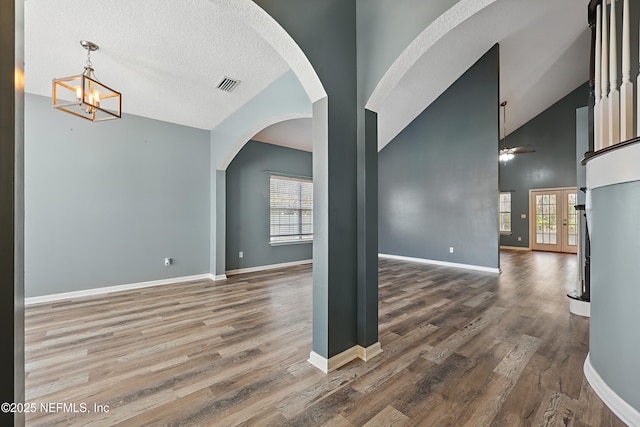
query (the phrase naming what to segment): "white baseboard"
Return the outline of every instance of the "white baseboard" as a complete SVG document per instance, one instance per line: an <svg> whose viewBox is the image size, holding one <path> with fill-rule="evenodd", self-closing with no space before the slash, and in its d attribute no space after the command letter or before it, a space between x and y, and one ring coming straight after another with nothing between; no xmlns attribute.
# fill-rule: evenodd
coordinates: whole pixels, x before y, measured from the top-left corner
<svg viewBox="0 0 640 427"><path fill-rule="evenodd" d="M363 361L367 361L372 359L378 355L382 353L382 350L380 342L376 342L370 346L365 348L361 346L356 346L357 357L363 360Z"/></svg>
<svg viewBox="0 0 640 427"><path fill-rule="evenodd" d="M381 343L377 342L367 348L357 345L342 352L328 359L327 359L312 351L308 360L308 362L325 373L331 372L358 358L367 361L382 353Z"/></svg>
<svg viewBox="0 0 640 427"><path fill-rule="evenodd" d="M378 253L379 257L420 263L427 264L438 265L457 268L473 270L487 272L496 273L500 273L500 268L494 268L481 266L465 264L434 260L425 259L394 255L384 254L379 254Z"/></svg>
<svg viewBox="0 0 640 427"><path fill-rule="evenodd" d="M312 263L313 259L306 259L308 260L303 260L283 263L267 265L253 267L233 270L227 270L226 273L227 276L260 271L275 269L294 266L308 264Z"/></svg>
<svg viewBox="0 0 640 427"><path fill-rule="evenodd" d="M571 298L569 298L569 305L570 313L585 317L590 317L590 302L586 301L582 301Z"/></svg>
<svg viewBox="0 0 640 427"><path fill-rule="evenodd" d="M214 275L210 274L210 279L214 281L227 280L227 275L225 274L218 275Z"/></svg>
<svg viewBox="0 0 640 427"><path fill-rule="evenodd" d="M309 363L322 371L322 372L327 373L329 372L328 365L328 359L325 358L321 356L313 351L311 351L310 354L308 361Z"/></svg>
<svg viewBox="0 0 640 427"><path fill-rule="evenodd" d="M590 358L590 354L588 354L584 364L584 373L588 382L595 392L606 405L624 422L630 426L640 426L640 412L634 408L621 398L615 391L610 388L593 367Z"/></svg>
<svg viewBox="0 0 640 427"><path fill-rule="evenodd" d="M504 246L502 245L498 247L501 249L511 250L526 251L530 251L532 250L528 247L524 247L508 246Z"/></svg>
<svg viewBox="0 0 640 427"><path fill-rule="evenodd" d="M210 274L195 275L151 281L103 287L67 292L40 296L25 298L25 305L30 305L34 304L51 302L89 296L93 296L107 293L151 287L177 283L182 282L208 279L212 279Z"/></svg>

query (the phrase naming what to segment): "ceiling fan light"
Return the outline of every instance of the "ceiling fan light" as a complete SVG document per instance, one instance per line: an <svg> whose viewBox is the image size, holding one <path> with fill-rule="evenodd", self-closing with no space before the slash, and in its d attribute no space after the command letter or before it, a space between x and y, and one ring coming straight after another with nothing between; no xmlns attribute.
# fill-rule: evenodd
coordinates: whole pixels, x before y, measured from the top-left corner
<svg viewBox="0 0 640 427"><path fill-rule="evenodd" d="M506 147L499 150L499 161L504 162L511 160L515 157L513 152L512 149Z"/></svg>

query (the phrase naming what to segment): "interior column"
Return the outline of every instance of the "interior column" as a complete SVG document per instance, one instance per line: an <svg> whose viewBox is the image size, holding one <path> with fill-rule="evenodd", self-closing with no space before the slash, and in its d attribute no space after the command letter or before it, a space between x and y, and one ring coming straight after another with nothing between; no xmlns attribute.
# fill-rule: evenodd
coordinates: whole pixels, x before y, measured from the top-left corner
<svg viewBox="0 0 640 427"><path fill-rule="evenodd" d="M297 43L311 62L328 96L313 103L314 240L313 257L313 345L310 362L327 373L356 357L366 359L368 343L377 344L377 243L373 245L377 226L375 212L368 212L369 208L377 211L377 204L371 195L377 188L368 188L378 170L372 166L371 150L358 150L358 138L365 126L358 126L356 33L356 0L255 0L257 4L273 17ZM367 174L358 187L358 170ZM368 160L364 158L366 152L370 152ZM375 260L371 257L375 250Z"/></svg>
<svg viewBox="0 0 640 427"><path fill-rule="evenodd" d="M0 63L0 255L0 320L3 328L1 358L4 370L0 390L0 398L1 402L16 403L24 402L24 202L24 17L23 12L24 4L23 0L0 0L0 55L3 59ZM24 425L24 415L0 412L1 425Z"/></svg>

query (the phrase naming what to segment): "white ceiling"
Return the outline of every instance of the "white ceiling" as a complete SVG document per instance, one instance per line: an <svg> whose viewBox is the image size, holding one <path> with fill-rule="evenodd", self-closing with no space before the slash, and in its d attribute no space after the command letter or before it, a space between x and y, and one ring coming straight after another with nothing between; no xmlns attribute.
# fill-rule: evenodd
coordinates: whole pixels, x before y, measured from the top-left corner
<svg viewBox="0 0 640 427"><path fill-rule="evenodd" d="M272 125L266 128L254 136L253 140L287 147L305 151L312 151L311 118L299 118L280 122Z"/></svg>
<svg viewBox="0 0 640 427"><path fill-rule="evenodd" d="M101 48L91 56L97 79L121 92L123 112L208 130L213 128L289 69L286 63L267 42L235 15L209 0L191 0L186 4L172 0L137 0L133 1L103 0L91 2L84 0L25 0L25 91L51 97L51 78L81 74L87 54L78 41L85 39L98 44ZM240 80L239 86L231 93L214 89L224 76Z"/></svg>
<svg viewBox="0 0 640 427"><path fill-rule="evenodd" d="M407 51L423 53L407 67L407 59L401 55L378 86L383 88L386 79L396 80L394 87L384 94L382 104L379 108L379 150L383 147L427 107L489 49L496 43L500 43L500 83L501 101L507 100L507 134L526 123L588 79L589 39L585 2L581 0L497 0L473 14L467 14L463 4L487 3L487 0L470 0L453 6L443 23L437 21L413 42ZM381 95L374 92L371 99L380 99Z"/></svg>
<svg viewBox="0 0 640 427"><path fill-rule="evenodd" d="M210 0L190 0L187 7L180 2L169 0L142 0L130 1L104 0L88 3L82 0L25 0L25 86L28 93L51 96L51 79L81 73L87 54L78 43L83 39L94 41L101 49L91 55L97 77L104 83L123 93L123 112L204 129L212 129L287 71L289 67L278 53L236 14ZM434 100L494 43L501 44L501 99L508 100L507 121L508 133L530 120L587 79L589 40L586 19L586 3L582 0L498 0L443 36L403 74L385 97L379 110L380 148L384 145ZM310 119L297 119L274 125L259 133L255 139L311 151ZM220 92L214 88L224 75L242 81L233 93Z"/></svg>

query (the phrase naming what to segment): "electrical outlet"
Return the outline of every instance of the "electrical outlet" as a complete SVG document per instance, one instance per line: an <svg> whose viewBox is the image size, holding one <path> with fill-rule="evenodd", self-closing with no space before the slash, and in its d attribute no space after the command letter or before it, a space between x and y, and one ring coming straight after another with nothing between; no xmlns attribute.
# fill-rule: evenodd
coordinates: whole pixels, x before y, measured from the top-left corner
<svg viewBox="0 0 640 427"><path fill-rule="evenodd" d="M522 241L522 237L520 236L518 236L518 241Z"/></svg>
<svg viewBox="0 0 640 427"><path fill-rule="evenodd" d="M450 253L454 253L454 247L450 247L449 250Z"/></svg>
<svg viewBox="0 0 640 427"><path fill-rule="evenodd" d="M165 258L164 263L165 266L168 266L172 264L173 262L172 258Z"/></svg>
<svg viewBox="0 0 640 427"><path fill-rule="evenodd" d="M239 258L241 258L242 260L243 256L243 251L239 251Z"/></svg>
<svg viewBox="0 0 640 427"><path fill-rule="evenodd" d="M526 219L527 215L524 213L521 214L521 219Z"/></svg>

